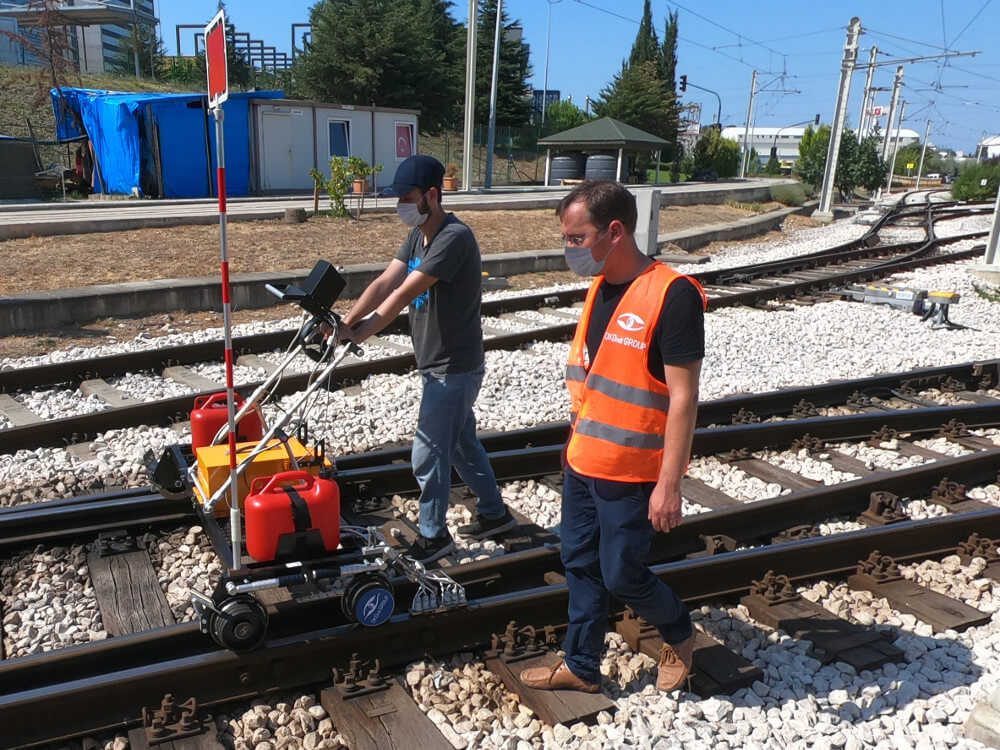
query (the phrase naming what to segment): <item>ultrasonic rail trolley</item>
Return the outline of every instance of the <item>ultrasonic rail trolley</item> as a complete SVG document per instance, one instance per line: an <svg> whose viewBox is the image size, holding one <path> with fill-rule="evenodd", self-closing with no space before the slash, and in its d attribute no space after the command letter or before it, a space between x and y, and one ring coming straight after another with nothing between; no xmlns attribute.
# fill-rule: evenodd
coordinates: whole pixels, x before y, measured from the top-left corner
<svg viewBox="0 0 1000 750"><path fill-rule="evenodd" d="M465 589L440 570L430 570L391 547L378 528L342 525L334 461L326 456L322 440L311 446L305 421L314 398L349 352L363 353L353 342L337 353L340 318L331 309L347 283L332 265L321 260L301 286L266 287L282 300L297 302L307 314L277 369L246 399L236 399L238 515L229 513L230 464L225 394L199 398L192 413L193 443L168 446L159 457L146 455L153 487L167 497L192 501L214 549L226 567L211 596L191 593L201 628L221 646L237 652L257 648L266 636L268 614L255 591L320 581L333 596L340 596L343 615L362 626L376 627L386 622L396 609L392 578L405 577L418 586L407 612L421 614L465 606ZM292 403L268 427L261 407L269 401L289 364L302 352L315 362L307 389L290 397Z"/></svg>

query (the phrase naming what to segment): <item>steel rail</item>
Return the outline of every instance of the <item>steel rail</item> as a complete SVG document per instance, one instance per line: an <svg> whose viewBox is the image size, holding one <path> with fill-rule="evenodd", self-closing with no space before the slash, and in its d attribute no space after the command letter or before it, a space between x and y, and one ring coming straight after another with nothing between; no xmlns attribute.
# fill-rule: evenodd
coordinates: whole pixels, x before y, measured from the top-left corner
<svg viewBox="0 0 1000 750"><path fill-rule="evenodd" d="M963 423L969 428L992 427L1000 424L1000 402L845 415L836 417L817 417L771 422L695 429L691 454L703 456L741 449L753 451L789 445L807 434L824 441L842 441L867 438L884 426L889 426L903 434L931 436L952 420ZM419 491L409 462L376 467L372 466L337 471L336 477L341 493L342 503L397 494L411 494ZM489 453L498 480L511 481L560 471L562 448L560 444Z"/></svg>
<svg viewBox="0 0 1000 750"><path fill-rule="evenodd" d="M710 455L737 449L758 450L788 446L807 434L827 442L865 438L886 425L908 435L931 435L950 421L961 422L972 428L1000 425L1000 402L983 404L935 407L696 429L693 445L693 455ZM0 552L35 543L62 541L109 529L132 529L189 521L193 516L193 505L190 499L168 499L149 491L125 490L120 496L113 493L19 506L0 510ZM537 429L485 437L484 444L498 480L504 482L560 472L565 426L553 425ZM409 461L390 463L398 453L376 452L338 466L336 477L344 504L396 494L413 494L418 490ZM894 481L903 486L902 475L889 472L869 476L872 486ZM806 491L810 508L814 505L813 495L835 497L834 489L824 488ZM961 468L963 481L977 482L989 477L968 474L965 463L947 464ZM838 486L853 488L860 485L850 482ZM382 459L382 465L372 465L369 461ZM988 451L971 455L993 455ZM861 498L866 502L871 490ZM942 466L941 460L930 466Z"/></svg>
<svg viewBox="0 0 1000 750"><path fill-rule="evenodd" d="M220 358L224 342L220 339L209 341L14 369L0 372L0 392L10 392L60 383L77 384L85 379L113 377L127 372L161 370L165 367ZM763 267L771 274L791 271L816 264L824 257L846 260L843 253L853 251L870 254L874 248L870 246L880 227L895 220L895 215L888 211L862 237L827 249L765 264L757 264L692 274L703 283L714 283L725 276L750 277ZM486 317L546 306L571 304L584 298L586 290L567 290L483 301L480 312ZM233 346L236 354L256 354L284 348L295 330L288 330L234 337ZM405 312L385 332L403 332L408 325Z"/></svg>
<svg viewBox="0 0 1000 750"><path fill-rule="evenodd" d="M242 699L273 690L331 681L330 667L346 665L354 653L380 661L384 669L397 669L417 659L482 648L509 620L539 628L566 623L567 585L544 585L539 581L531 588L478 597L465 608L428 616L397 615L374 633L354 625L322 624L322 617L303 617L297 607L274 615L272 634L261 649L240 655L218 650L191 623L0 663L0 722L7 747L25 747L92 732L113 730L136 722L142 707L158 705L164 692L196 697L202 707ZM876 549L905 562L946 556L973 533L995 538L1000 535L1000 509L913 522L654 566L654 573L679 593L689 607L746 594L752 581L772 570L789 576L794 582L844 575ZM490 565L472 564L454 570L489 578ZM621 605L613 602L612 613L621 612ZM545 566L531 566L540 574ZM509 555L523 558L533 553Z"/></svg>
<svg viewBox="0 0 1000 750"><path fill-rule="evenodd" d="M0 453L9 453L24 448L47 447L85 441L106 430L143 424L161 424L184 419L193 398L210 392L200 392L123 407L115 407L96 412L0 430ZM841 284L878 275L893 273L921 264L917 257L928 252L939 242L949 242L981 235L974 233L938 240L933 238L932 210L927 208L929 238L923 246L907 254L907 260L878 263L870 267L836 273L822 279L808 280L710 298L709 309L745 304L753 304L803 293L834 284ZM346 366L340 369L337 382L345 384L355 382L373 374L407 372L415 366L414 355L400 355ZM568 324L542 328L486 339L485 346L487 350L516 347L535 340L563 339L572 335L575 324ZM280 396L301 390L309 380L309 373L287 376L277 385L276 394ZM932 262L945 262L977 254L978 248L937 258ZM238 390L247 392L260 385L256 382L242 385ZM518 298L498 301L504 305L518 305ZM582 295L582 291L574 290L561 295ZM535 295L542 300L551 299L550 295Z"/></svg>

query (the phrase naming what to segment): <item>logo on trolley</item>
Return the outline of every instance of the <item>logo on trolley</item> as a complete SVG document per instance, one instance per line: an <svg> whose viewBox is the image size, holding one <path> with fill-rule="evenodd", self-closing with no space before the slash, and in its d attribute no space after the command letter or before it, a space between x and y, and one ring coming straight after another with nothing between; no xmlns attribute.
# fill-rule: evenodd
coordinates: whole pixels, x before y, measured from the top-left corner
<svg viewBox="0 0 1000 750"><path fill-rule="evenodd" d="M357 602L355 610L359 623L368 627L373 627L383 624L392 614L394 607L394 597L384 589L375 589L364 593Z"/></svg>
<svg viewBox="0 0 1000 750"><path fill-rule="evenodd" d="M635 332L643 329L645 325L645 321L637 315L629 312L630 313L624 313L618 316L617 323L623 330L630 332Z"/></svg>

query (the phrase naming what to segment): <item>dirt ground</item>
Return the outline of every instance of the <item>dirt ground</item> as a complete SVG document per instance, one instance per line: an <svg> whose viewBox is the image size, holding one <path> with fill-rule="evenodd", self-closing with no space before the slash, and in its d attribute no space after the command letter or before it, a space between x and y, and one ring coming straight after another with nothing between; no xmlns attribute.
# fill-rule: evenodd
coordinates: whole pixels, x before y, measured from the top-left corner
<svg viewBox="0 0 1000 750"><path fill-rule="evenodd" d="M41 332L30 336L0 338L0 355L10 357L31 356L74 346L95 346L112 340L128 341L143 333L155 337L175 332L188 332L222 325L222 311L181 312L131 319L108 319ZM660 230L666 232L692 225L734 220L753 212L724 205L704 205L688 207L668 207L661 211ZM552 271L513 276L508 279L511 289L537 288L580 281L579 277L568 271ZM561 241L550 211L518 212L517 237L531 237L524 229L529 219L525 214L541 215L532 220L532 225L548 232L546 242L535 241L535 246L545 248L558 247ZM168 237L176 231L207 230L212 251L217 253L217 228L190 227L173 230L152 230L66 237L60 239L74 243L79 251L87 238L111 238L119 242L126 235L142 235L150 231ZM234 324L294 317L299 314L299 309L291 304L256 310L233 310ZM491 222L494 230L511 219L482 215L501 212L465 212L462 216L475 230L485 252L490 252L487 244ZM84 269L75 270L78 263L70 253L61 253L52 259L53 238L38 238L31 240L0 242L0 251L19 243L49 242L44 263L57 262L60 267L73 266L67 273L83 275ZM775 241L785 236L782 231L774 231L751 240L713 243L696 251L696 255L710 255L733 245ZM312 220L305 225L284 225L279 222L257 222L230 224L230 238L234 229L268 225L277 235L283 230L292 229L287 236L294 237L294 229L314 224ZM784 221L785 229L814 226L816 222L793 214ZM338 224L350 225L349 220L316 219L316 224L326 227ZM4 274L11 273L14 265L6 254L0 253L0 267L5 267ZM396 229L388 222L379 222L380 231L387 233ZM338 307L344 312L349 307L351 300L345 298ZM184 275L183 270L173 273L162 272L155 277ZM366 218L361 224L366 228L374 228L375 222ZM696 272L697 265L680 266L686 272ZM214 272L217 259L212 257L208 272ZM123 242L118 250L121 256L128 255ZM300 263L287 268L304 267L310 263Z"/></svg>
<svg viewBox="0 0 1000 750"><path fill-rule="evenodd" d="M0 243L0 295L144 280L205 276L218 273L219 245L217 225L206 225L8 240ZM338 265L385 262L393 258L407 231L394 214L366 216L360 221L344 218L315 217L302 224L288 224L275 220L229 223L228 237L232 273L310 268L320 258ZM468 211L455 213L474 230L484 254L555 248L562 246L558 224L551 209L523 211ZM662 208L659 226L661 233L697 226L737 220L757 212L723 204ZM778 204L764 204L765 211Z"/></svg>

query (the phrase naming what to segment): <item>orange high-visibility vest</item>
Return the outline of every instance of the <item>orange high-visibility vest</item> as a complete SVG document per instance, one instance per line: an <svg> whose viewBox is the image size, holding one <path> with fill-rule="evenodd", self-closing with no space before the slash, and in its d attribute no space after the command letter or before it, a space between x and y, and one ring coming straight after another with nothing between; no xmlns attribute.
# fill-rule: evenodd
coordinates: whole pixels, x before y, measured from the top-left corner
<svg viewBox="0 0 1000 750"><path fill-rule="evenodd" d="M565 381L571 397L572 434L567 449L567 463L578 473L586 476L617 481L657 481L661 464L669 399L668 387L650 374L647 364L650 346L667 291L675 279L686 278L695 285L707 307L707 299L699 283L657 261L636 278L628 288L613 313L596 356L588 367L585 358L586 337L595 298L604 277L597 277L589 290L570 350Z"/></svg>

